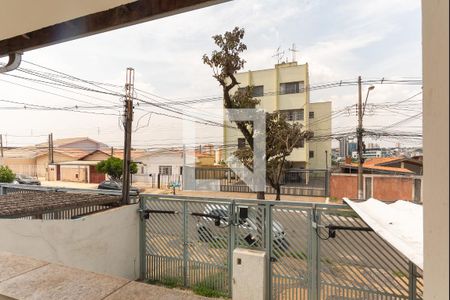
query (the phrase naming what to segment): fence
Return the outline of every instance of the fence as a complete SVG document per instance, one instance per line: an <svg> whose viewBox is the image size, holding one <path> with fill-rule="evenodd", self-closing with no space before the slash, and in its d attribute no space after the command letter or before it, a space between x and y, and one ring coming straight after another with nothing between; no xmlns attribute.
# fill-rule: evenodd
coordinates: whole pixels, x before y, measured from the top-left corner
<svg viewBox="0 0 450 300"><path fill-rule="evenodd" d="M86 194L88 200L88 194L121 196L121 191L100 190L84 189L57 188L49 187L11 184L0 184L0 195L30 194L30 197L39 193L59 192L64 194L65 197L70 196L74 193L74 201L79 200L80 194ZM55 220L72 219L99 212L104 211L116 206L118 205L103 204L81 205L77 207L63 208L60 207L52 209L44 209L47 210L38 214L28 215L19 217L22 219L32 219ZM131 194L131 199L132 203L137 203L138 197L136 194ZM40 204L44 207L44 203Z"/></svg>
<svg viewBox="0 0 450 300"><path fill-rule="evenodd" d="M217 295L231 295L232 257L233 250L238 247L259 249L267 252L267 291L270 299L330 300L347 299L377 299L384 300L423 299L423 283L421 270L415 268L406 258L371 231L337 230L334 238L324 226L331 225L367 230L367 225L346 206L291 202L244 200L211 199L173 196L141 195L140 207L141 217L141 279L173 285L214 290Z"/></svg>
<svg viewBox="0 0 450 300"><path fill-rule="evenodd" d="M307 196L327 196L329 193L329 171L325 170L318 170L296 169L292 170L286 171L281 178L281 194L284 195ZM195 180L215 180L218 187L214 188L223 192L234 192L249 193L253 191L238 177L234 171L228 168L195 168ZM275 194L277 191L270 186L266 186L266 193Z"/></svg>
<svg viewBox="0 0 450 300"><path fill-rule="evenodd" d="M135 182L139 182L146 183L146 185L150 188L155 188L159 189L170 188L170 184L173 183L177 183L181 185L182 183L182 175L176 174L168 175L164 175L156 173L155 174L135 175L133 175L133 181Z"/></svg>

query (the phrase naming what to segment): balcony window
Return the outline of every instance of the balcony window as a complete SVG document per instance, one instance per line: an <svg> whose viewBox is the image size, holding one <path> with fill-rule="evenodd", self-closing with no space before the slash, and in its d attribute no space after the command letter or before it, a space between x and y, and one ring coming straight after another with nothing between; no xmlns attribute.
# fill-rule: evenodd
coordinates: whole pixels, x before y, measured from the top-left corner
<svg viewBox="0 0 450 300"><path fill-rule="evenodd" d="M288 94L293 94L300 93L304 91L304 82L302 81L300 81L298 82L281 83L280 86L280 93L281 95Z"/></svg>
<svg viewBox="0 0 450 300"><path fill-rule="evenodd" d="M258 86L254 86L253 88L252 95L254 97L263 97L264 95L264 86L262 85Z"/></svg>
<svg viewBox="0 0 450 300"><path fill-rule="evenodd" d="M264 95L264 87L263 85L259 85L257 86L253 86L252 93L252 97L263 97ZM246 93L248 88L249 87L241 87L243 88L238 88L238 92L241 93Z"/></svg>
<svg viewBox="0 0 450 300"><path fill-rule="evenodd" d="M279 112L285 117L287 121L303 121L304 119L304 109L298 109L294 110L283 110Z"/></svg>

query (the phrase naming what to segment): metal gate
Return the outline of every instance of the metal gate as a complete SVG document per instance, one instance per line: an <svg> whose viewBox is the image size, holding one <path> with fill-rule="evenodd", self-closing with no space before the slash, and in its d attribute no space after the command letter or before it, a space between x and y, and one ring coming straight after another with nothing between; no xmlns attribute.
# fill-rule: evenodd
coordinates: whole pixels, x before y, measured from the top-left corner
<svg viewBox="0 0 450 300"><path fill-rule="evenodd" d="M266 287L271 299L330 300L345 300L380 299L385 300L422 299L423 282L420 271L403 256L373 232L351 230L353 228L367 229L367 225L346 206L291 202L194 198L190 197L142 195L141 200L141 279L173 286L181 286L194 289L209 289L219 296L231 296L232 252L237 247L260 249L268 254L267 283ZM350 230L331 229L329 228L346 228Z"/></svg>

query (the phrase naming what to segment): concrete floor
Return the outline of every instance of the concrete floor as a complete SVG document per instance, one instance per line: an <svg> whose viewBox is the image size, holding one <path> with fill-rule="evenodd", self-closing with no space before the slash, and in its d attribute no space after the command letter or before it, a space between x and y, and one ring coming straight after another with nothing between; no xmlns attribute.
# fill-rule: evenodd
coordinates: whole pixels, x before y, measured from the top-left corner
<svg viewBox="0 0 450 300"><path fill-rule="evenodd" d="M150 300L156 299L175 300L201 300L212 299L195 295L189 291L160 287L116 277L94 273L47 262L26 257L14 255L9 253L0 252L0 300L9 299L25 300L32 299L58 300L62 299L69 300Z"/></svg>

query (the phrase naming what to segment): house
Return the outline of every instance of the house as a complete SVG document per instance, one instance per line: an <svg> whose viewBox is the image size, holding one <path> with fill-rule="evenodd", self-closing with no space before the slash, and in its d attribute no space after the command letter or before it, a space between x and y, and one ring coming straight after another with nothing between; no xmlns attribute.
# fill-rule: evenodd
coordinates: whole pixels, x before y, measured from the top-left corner
<svg viewBox="0 0 450 300"><path fill-rule="evenodd" d="M138 182L150 184L154 187L161 187L161 182L165 182L166 184L174 178L174 180L180 181L183 169L184 161L184 154L183 150L165 150L148 151L139 155L138 173L133 175L132 178L133 182Z"/></svg>
<svg viewBox="0 0 450 300"><path fill-rule="evenodd" d="M57 180L83 182L98 182L104 179L104 175L96 173L95 168L96 163L109 157L111 153L108 153L109 147L105 144L86 137L71 138L55 139L53 142L53 151L52 160L49 156L49 149L48 142L42 143L32 146L15 148L4 151L4 157L0 162L5 165L11 168L15 173L44 178L48 180Z"/></svg>
<svg viewBox="0 0 450 300"><path fill-rule="evenodd" d="M423 175L423 162L415 159L403 157L378 157L365 160L363 167L363 172L369 174L388 174L411 175ZM340 166L342 173L357 173L358 168L358 164L349 162L346 162Z"/></svg>
<svg viewBox="0 0 450 300"><path fill-rule="evenodd" d="M106 175L97 171L95 166L100 162L107 159L112 156L122 159L123 157L123 149L109 151L104 148L89 152L85 152L83 156L79 157L75 160L62 161L49 165L48 176L49 180L78 182L87 183L100 183L106 179ZM143 153L143 150L131 150L131 159L136 162ZM75 153L80 153L83 151L65 148L59 151L66 154ZM138 161L138 168L140 167L140 163Z"/></svg>
<svg viewBox="0 0 450 300"><path fill-rule="evenodd" d="M310 103L309 86L309 77L308 64L299 64L296 62L278 64L272 69L250 71L236 74L236 79L240 84L240 88L244 88L247 86L253 86L253 97L261 100L259 107L268 112L278 111L287 117L288 121L301 123L305 128L314 132L315 136L329 136L331 133L331 118L328 117L331 113L331 102L324 102ZM325 169L327 161L331 163L331 140L325 139L322 141L318 139L317 141L303 142L301 148L295 149L288 158L294 168L319 169ZM238 147L245 145L245 140L239 130L225 126L224 129L224 145L238 145ZM233 150L228 148L224 153L225 159L231 155ZM226 125L232 125L229 120L225 120Z"/></svg>

